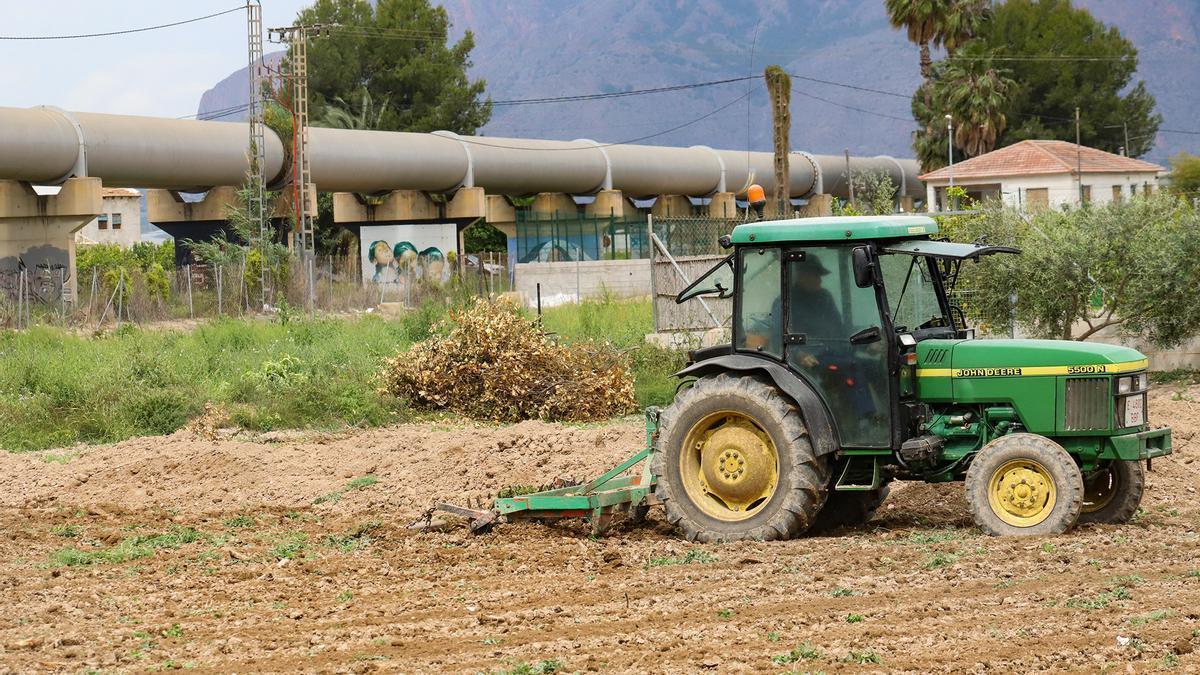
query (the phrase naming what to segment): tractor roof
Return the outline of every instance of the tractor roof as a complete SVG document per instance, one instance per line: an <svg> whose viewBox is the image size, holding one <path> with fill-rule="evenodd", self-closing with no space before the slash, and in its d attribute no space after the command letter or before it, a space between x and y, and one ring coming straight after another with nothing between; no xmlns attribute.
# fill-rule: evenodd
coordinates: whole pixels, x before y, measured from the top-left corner
<svg viewBox="0 0 1200 675"><path fill-rule="evenodd" d="M898 215L894 216L852 216L808 218L755 222L738 225L733 231L731 239L734 244L752 244L809 241L845 241L879 239L921 238L938 233L938 224L927 216Z"/></svg>

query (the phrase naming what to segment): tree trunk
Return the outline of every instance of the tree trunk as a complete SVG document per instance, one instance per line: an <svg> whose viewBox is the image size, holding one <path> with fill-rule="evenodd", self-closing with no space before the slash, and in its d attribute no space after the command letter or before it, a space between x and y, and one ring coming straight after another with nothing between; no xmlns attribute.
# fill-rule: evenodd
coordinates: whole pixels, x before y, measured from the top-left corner
<svg viewBox="0 0 1200 675"><path fill-rule="evenodd" d="M930 80L932 63L930 48L928 41L920 43L920 66L922 77L925 81Z"/></svg>

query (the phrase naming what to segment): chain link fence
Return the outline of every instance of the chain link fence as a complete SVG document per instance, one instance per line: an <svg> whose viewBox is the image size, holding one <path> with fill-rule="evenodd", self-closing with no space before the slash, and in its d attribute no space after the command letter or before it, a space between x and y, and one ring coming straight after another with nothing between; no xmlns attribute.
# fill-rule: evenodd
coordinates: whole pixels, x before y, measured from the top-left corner
<svg viewBox="0 0 1200 675"><path fill-rule="evenodd" d="M222 317L241 317L295 313L351 313L373 311L385 302L412 309L426 303L503 293L510 290L505 253L467 254L460 269L455 260L445 275L436 279L415 268L387 283L364 283L358 255L292 258L286 266L268 270L265 293L258 267L245 259L220 266L195 264L161 272L125 267L96 268L74 280L63 270L25 269L0 275L0 328L26 328L39 324L94 330L124 323L150 323Z"/></svg>
<svg viewBox="0 0 1200 675"><path fill-rule="evenodd" d="M728 332L732 313L732 300L712 297L698 298L679 304L674 299L681 291L727 256L729 252L721 248L718 237L731 233L740 220L693 217L676 218L652 218L650 225L654 247L652 258L651 282L655 333L691 333L716 329Z"/></svg>

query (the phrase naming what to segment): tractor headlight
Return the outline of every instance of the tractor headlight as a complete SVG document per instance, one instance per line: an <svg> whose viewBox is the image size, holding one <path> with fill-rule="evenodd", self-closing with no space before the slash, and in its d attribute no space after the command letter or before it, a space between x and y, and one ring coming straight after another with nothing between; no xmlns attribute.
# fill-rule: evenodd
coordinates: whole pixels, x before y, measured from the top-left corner
<svg viewBox="0 0 1200 675"><path fill-rule="evenodd" d="M1143 372L1137 375L1133 376L1134 382L1134 390L1136 391L1147 390L1149 382L1148 379L1148 373Z"/></svg>
<svg viewBox="0 0 1200 675"><path fill-rule="evenodd" d="M1129 394L1133 389L1133 377L1125 376L1127 377L1121 377L1117 379L1117 394Z"/></svg>

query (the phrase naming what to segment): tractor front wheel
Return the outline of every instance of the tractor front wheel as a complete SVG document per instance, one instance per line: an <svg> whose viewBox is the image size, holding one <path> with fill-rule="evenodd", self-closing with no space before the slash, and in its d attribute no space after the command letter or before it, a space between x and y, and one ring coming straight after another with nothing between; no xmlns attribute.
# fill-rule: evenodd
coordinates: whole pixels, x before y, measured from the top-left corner
<svg viewBox="0 0 1200 675"><path fill-rule="evenodd" d="M1144 470L1140 461L1112 460L1100 468L1084 477L1084 498L1079 523L1121 524L1127 522L1136 513L1144 492L1145 482Z"/></svg>
<svg viewBox="0 0 1200 675"><path fill-rule="evenodd" d="M656 494L663 502L668 520L689 539L698 541L769 540L794 538L809 528L826 499L830 468L826 459L815 454L799 409L773 386L752 376L723 374L701 378L680 393L661 414L658 444L652 468L657 480Z"/></svg>
<svg viewBox="0 0 1200 675"><path fill-rule="evenodd" d="M1081 472L1071 456L1060 445L1045 437L1027 433L1014 433L997 438L983 447L973 459L966 476L966 499L978 526L988 534L998 536L1061 534L1074 525L1081 511L1084 489Z"/></svg>

